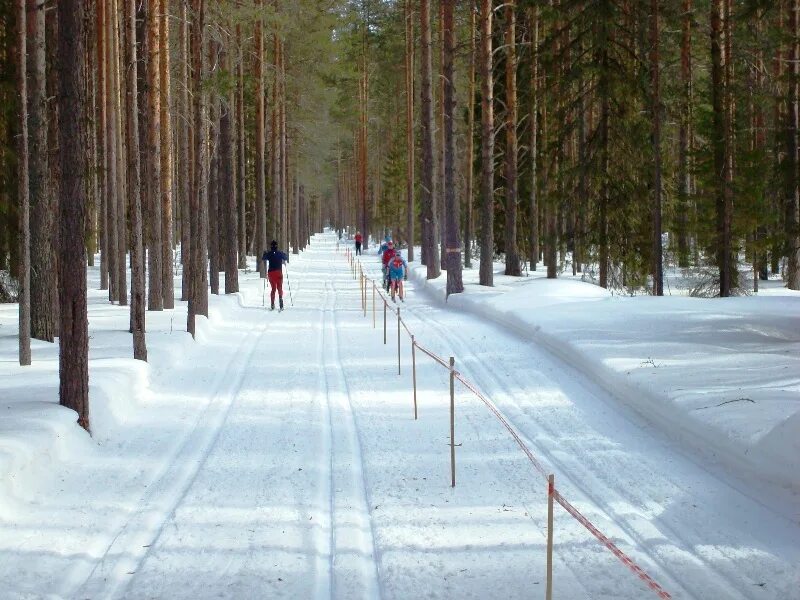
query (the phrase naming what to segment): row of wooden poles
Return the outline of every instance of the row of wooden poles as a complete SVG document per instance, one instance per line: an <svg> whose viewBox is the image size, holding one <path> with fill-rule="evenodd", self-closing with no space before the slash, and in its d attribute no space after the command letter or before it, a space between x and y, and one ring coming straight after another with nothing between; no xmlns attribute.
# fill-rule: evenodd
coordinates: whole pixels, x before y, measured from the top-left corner
<svg viewBox="0 0 800 600"><path fill-rule="evenodd" d="M506 419L480 391L460 373L455 370L455 357L449 356L449 362L418 343L415 337L402 318L399 306L393 309L396 314L397 326L397 363L398 375L401 375L401 329L405 329L411 341L414 420L418 419L416 361L416 350L418 349L449 371L450 409L450 448L451 488L456 486L455 441L455 381L458 380L487 406L509 432L540 474L547 478L547 500L548 506L547 529L546 594L546 600L552 600L553 578L554 501L560 503L567 512L585 527L655 592L657 596L663 600L671 600L671 595L667 592L629 558L606 536L594 526L570 503L555 489L554 474L547 472ZM388 342L388 321L389 301L378 287L377 282L366 275L360 261L356 259L354 253L348 248L345 252L353 279L359 281L361 308L364 317L367 317L369 305L368 299L370 284L372 289L372 300L371 307L373 328L377 328L377 297L383 301L383 341L385 346Z"/></svg>

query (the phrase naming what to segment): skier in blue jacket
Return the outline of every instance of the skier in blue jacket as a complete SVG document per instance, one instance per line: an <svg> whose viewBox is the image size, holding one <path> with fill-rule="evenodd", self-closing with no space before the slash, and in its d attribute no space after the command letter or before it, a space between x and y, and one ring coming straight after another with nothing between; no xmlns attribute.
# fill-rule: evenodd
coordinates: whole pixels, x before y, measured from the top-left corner
<svg viewBox="0 0 800 600"><path fill-rule="evenodd" d="M396 302L395 295L399 294L400 300L404 302L404 290L403 281L407 279L408 264L399 252L396 252L388 264L388 272L391 285L391 299Z"/></svg>

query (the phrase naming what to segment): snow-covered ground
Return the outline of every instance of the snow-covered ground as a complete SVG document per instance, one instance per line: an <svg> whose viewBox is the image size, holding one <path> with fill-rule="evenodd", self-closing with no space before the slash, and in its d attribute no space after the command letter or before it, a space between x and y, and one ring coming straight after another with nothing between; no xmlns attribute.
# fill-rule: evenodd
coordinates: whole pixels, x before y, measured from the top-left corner
<svg viewBox="0 0 800 600"><path fill-rule="evenodd" d="M465 389L456 388L457 487L450 488L448 372L418 356L419 421L413 420L408 341L403 334L403 375L397 376L396 324L390 320L389 344L384 346L380 311L376 329L360 312L359 289L332 235L324 234L289 265L294 305L279 315L262 309L262 283L256 274L241 275L241 295L211 298L210 320L201 320L196 342L184 332L186 308L147 314L149 365L132 361L127 308L108 305L105 292L90 292L92 439L74 424L74 415L57 405L57 350L52 344L34 344L34 367L20 368L16 361L16 306L0 304L0 598L523 598L544 596L546 489L540 477L491 413ZM800 598L800 531L797 495L779 480L788 473L779 463L768 473L776 487L748 488L754 473L734 469L733 455L721 466L709 458L719 445L770 458L783 444L775 432L760 435L772 443L760 448L744 416L720 418L725 408L751 405L762 428L797 399L797 310L786 297L771 305L736 305L698 310L605 297L598 288L568 281L552 284L529 277L485 292L470 284L468 293L444 305L411 284L402 315L421 343L444 356L455 355L458 369L491 398L555 476L559 490L676 598ZM556 508L555 598L653 598L652 592L570 516ZM740 395L752 399L696 411L696 423L686 416L705 396L711 406L723 401L732 377L748 384ZM749 360L733 335L712 341L707 331L743 324L751 317ZM686 443L694 428L708 428L709 443ZM781 338L791 353L772 352ZM784 449L798 440L787 428ZM378 264L365 256L365 268L375 273ZM690 356L678 367L682 343ZM97 271L91 271L90 288L97 288ZM675 330L697 328L698 337ZM642 390L641 404L630 394Z"/></svg>

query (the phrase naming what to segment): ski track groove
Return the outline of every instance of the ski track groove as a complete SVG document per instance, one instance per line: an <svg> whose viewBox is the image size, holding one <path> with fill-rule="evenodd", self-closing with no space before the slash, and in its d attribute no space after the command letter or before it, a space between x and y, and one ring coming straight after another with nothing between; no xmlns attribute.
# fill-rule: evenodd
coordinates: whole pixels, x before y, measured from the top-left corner
<svg viewBox="0 0 800 600"><path fill-rule="evenodd" d="M669 587L680 589L687 597L702 600L701 596L686 587L681 577L659 557L654 554L635 529L629 525L625 518L617 519L608 506L591 487L577 483L586 480L585 473L574 473L575 466L569 467L561 459L555 458L550 450L533 443L529 431L537 429L544 432L552 440L557 433L550 426L537 422L533 424L516 400L518 385L506 383L491 372L474 369L467 364L458 371L471 375L471 379L480 385L491 379L513 405L514 410L522 413L521 417L510 417L506 403L495 403L500 412L518 432L522 434L524 440L551 464L558 467L562 478L566 476L571 484L593 503L599 514L620 529L636 543L631 549L648 557L657 568L668 575L674 585ZM707 560L688 549L685 540L671 527L662 522L658 526L658 531L667 531L672 535L664 537L669 543L684 552L717 576L717 584L726 590L728 597L754 597L734 588L731 583L716 567L711 565ZM459 335L445 328L414 306L410 312L421 321L437 330L443 340L449 340L451 346L457 346L467 351L468 356L480 363L480 358ZM609 488L605 481L601 481L606 488L633 505L638 505L616 488ZM593 479L597 479L591 469L585 469ZM544 349L539 349L555 362L559 360L549 356ZM525 420L525 426L520 426L519 419ZM441 310L434 306L434 310ZM676 539L680 545L675 544Z"/></svg>
<svg viewBox="0 0 800 600"><path fill-rule="evenodd" d="M138 571L159 539L166 524L171 518L193 484L217 441L248 373L247 368L258 344L267 330L269 322L265 319L259 329L252 329L246 334L223 371L217 377L207 403L175 453L164 463L161 471L148 483L148 490L141 499L138 506L109 544L100 559L96 561L89 574L75 586L75 596L112 598L122 597L135 578ZM106 560L115 549L120 539L122 546L110 569L105 569ZM214 401L224 391L228 391L227 403L218 407ZM211 431L206 433L201 426L209 422L209 412L216 421ZM234 383L225 390L225 384L231 371L235 366ZM154 517L158 519L154 527L147 522ZM188 464L194 465L187 471L181 468ZM67 583L74 582L78 576L71 576ZM139 528L130 529L131 524L139 524ZM188 451L189 457L181 458ZM94 583L96 577L102 578Z"/></svg>
<svg viewBox="0 0 800 600"><path fill-rule="evenodd" d="M347 401L342 406L348 426L348 432L351 437L351 441L356 451L353 458L351 473L360 484L361 499L363 503L360 509L362 520L369 524L369 538L368 542L372 563L371 575L374 579L373 586L373 594L369 597L384 598L385 594L380 573L380 553L375 541L375 527L371 509L372 504L364 473L363 460L363 440L352 404L351 394L345 370L341 361L340 342L338 334L338 319L336 313L336 300L338 293L335 281L331 281L331 287L334 297L334 305L331 310L333 319L332 328L335 333L334 355L337 374Z"/></svg>

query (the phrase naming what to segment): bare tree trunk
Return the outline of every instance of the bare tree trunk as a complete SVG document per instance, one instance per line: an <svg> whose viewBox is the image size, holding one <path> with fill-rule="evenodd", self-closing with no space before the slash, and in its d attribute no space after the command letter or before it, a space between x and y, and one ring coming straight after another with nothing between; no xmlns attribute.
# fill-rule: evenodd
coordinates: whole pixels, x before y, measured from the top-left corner
<svg viewBox="0 0 800 600"><path fill-rule="evenodd" d="M263 27L260 17L255 23L255 45L256 111L256 157L255 161L256 177L255 220L256 224L255 243L256 254L259 273L262 278L266 278L266 266L260 258L267 247L265 168L265 137L264 133L265 111L264 98L265 94L263 68L264 55L263 40ZM262 0L256 0L256 5L259 10L262 6ZM277 73L274 80L277 81Z"/></svg>
<svg viewBox="0 0 800 600"><path fill-rule="evenodd" d="M28 0L26 25L29 43L27 62L29 125L29 156L30 216L30 241L31 263L30 270L31 334L33 338L53 343L56 327L52 296L54 285L54 261L53 245L55 241L54 222L49 192L48 143L48 126L45 67L45 19L44 4L37 0Z"/></svg>
<svg viewBox="0 0 800 600"><path fill-rule="evenodd" d="M107 200L108 192L108 175L105 134L106 120L106 97L107 93L105 80L106 74L105 23L105 2L98 2L96 17L96 46L97 60L96 64L97 82L97 90L98 120L96 124L98 157L99 181L99 196L97 225L99 233L100 259L100 289L105 291L109 289L108 256L108 242L106 217L108 208Z"/></svg>
<svg viewBox="0 0 800 600"><path fill-rule="evenodd" d="M88 336L86 252L83 236L86 217L86 181L87 171L86 148L82 146L86 101L82 64L84 56L83 40L84 4L82 0L60 0L57 6L59 23L58 64L60 109L72 118L59 119L60 163L62 177L59 196L59 221L60 225L59 246L59 276L61 325L59 339L59 392L60 404L77 412L79 424L88 431L90 427L89 416Z"/></svg>
<svg viewBox="0 0 800 600"><path fill-rule="evenodd" d="M159 15L161 0L147 0L146 30L147 40L147 82L146 97L148 134L147 132L148 188L149 237L148 244L148 310L157 311L163 310L163 261L161 241L162 214L161 197L161 143L160 94L160 62L162 53L160 49L160 20Z"/></svg>
<svg viewBox="0 0 800 600"><path fill-rule="evenodd" d="M415 166L414 119L414 33L412 0L405 0L405 40L406 44L405 59L406 91L406 201L407 213L407 229L408 247L407 260L411 263L414 259L414 241L415 209L414 196Z"/></svg>
<svg viewBox="0 0 800 600"><path fill-rule="evenodd" d="M691 94L692 84L691 51L692 0L682 0L682 13L681 70L681 83L682 87L680 113L679 131L678 166L678 207L676 213L676 230L678 261L679 268L687 268L689 264L688 227L689 201L691 188L690 181L689 161L691 128Z"/></svg>
<svg viewBox="0 0 800 600"><path fill-rule="evenodd" d="M444 2L439 0L439 38L438 42L439 62L439 77L433 80L438 81L438 108L436 116L438 120L437 126L436 153L437 161L436 174L438 178L438 194L435 198L437 217L436 239L440 247L441 269L446 269L446 256L445 177L445 151L444 128L444 87L445 83L443 74L444 68L444 27L443 20Z"/></svg>
<svg viewBox="0 0 800 600"><path fill-rule="evenodd" d="M474 195L474 144L475 98L476 43L476 14L474 2L470 1L468 5L470 18L469 35L470 52L469 69L467 130L466 175L465 210L464 237L464 255L466 268L472 268L473 213Z"/></svg>
<svg viewBox="0 0 800 600"><path fill-rule="evenodd" d="M162 288L163 308L174 309L173 230L174 226L173 217L173 144L171 118L172 107L169 41L169 0L162 0L159 31L160 43L159 75L160 87L160 155L162 225L161 230Z"/></svg>
<svg viewBox="0 0 800 600"><path fill-rule="evenodd" d="M455 181L455 109L456 101L454 77L455 31L453 15L455 0L442 0L443 11L442 16L444 54L443 77L445 83L443 99L444 109L444 139L445 157L444 161L445 179L445 216L446 220L445 235L445 253L447 273L446 295L463 292L460 229L460 207L456 198Z"/></svg>
<svg viewBox="0 0 800 600"><path fill-rule="evenodd" d="M728 183L728 134L726 98L724 79L723 48L722 32L723 28L722 17L722 0L712 0L710 9L712 98L713 136L712 143L714 159L714 194L716 203L717 229L717 260L720 282L720 296L726 297L731 295L731 245L730 216L732 199Z"/></svg>
<svg viewBox="0 0 800 600"><path fill-rule="evenodd" d="M650 31L651 106L653 158L654 158L653 173L653 190L652 223L653 231L652 250L653 254L652 261L653 295L663 296L663 281L662 232L662 205L661 156L661 115L659 29L659 0L651 0Z"/></svg>
<svg viewBox="0 0 800 600"><path fill-rule="evenodd" d="M787 146L786 190L787 192L786 229L788 261L787 268L787 288L794 290L800 289L800 158L798 154L798 135L800 131L800 0L790 0L789 9L789 32L791 36L789 70L790 68L790 79L788 85L787 120L786 134Z"/></svg>
<svg viewBox="0 0 800 600"><path fill-rule="evenodd" d="M517 91L516 70L517 66L516 51L516 0L507 0L505 10L506 90L506 143L505 166L506 192L505 231L505 275L517 276L521 275L519 251L517 244L518 161L517 122Z"/></svg>
<svg viewBox="0 0 800 600"><path fill-rule="evenodd" d="M237 56L236 65L236 113L235 142L237 150L236 155L237 202L238 208L237 230L238 242L238 268L243 269L247 268L246 222L246 161L244 103L244 61L243 42L241 32L241 25L236 25L236 35ZM238 286L238 273L237 275L237 288Z"/></svg>
<svg viewBox="0 0 800 600"><path fill-rule="evenodd" d="M208 227L204 220L204 213L207 218L206 198L207 186L207 156L206 152L207 132L205 124L206 112L206 93L203 87L203 79L204 75L203 32L205 17L205 0L192 0L193 20L191 35L191 48L193 79L194 162L194 172L191 202L192 262L192 280L187 319L187 331L194 336L196 332L196 315L208 316L207 232Z"/></svg>
<svg viewBox="0 0 800 600"><path fill-rule="evenodd" d="M193 235L191 228L192 219L190 205L191 201L190 172L190 142L189 135L190 123L192 119L189 98L190 81L189 76L189 29L188 22L189 18L187 0L181 0L181 14L179 30L179 46L180 50L179 59L181 78L178 96L180 117L178 121L179 153L178 157L179 201L181 209L181 250L182 278L181 301L189 301L191 282L191 265L192 261L191 242Z"/></svg>
<svg viewBox="0 0 800 600"><path fill-rule="evenodd" d="M420 0L421 67L421 118L422 140L422 159L421 201L423 228L423 245L428 279L436 279L440 274L440 260L435 238L437 217L435 208L436 188L436 179L434 171L434 124L432 90L432 76L430 0Z"/></svg>
<svg viewBox="0 0 800 600"><path fill-rule="evenodd" d="M121 196L118 184L117 129L116 97L115 88L115 38L114 33L116 18L113 8L113 1L102 2L104 14L105 34L104 38L106 59L104 65L106 90L104 95L106 103L105 137L106 145L105 151L107 164L107 189L105 226L108 246L109 300L113 302L119 298L119 252L118 207Z"/></svg>
<svg viewBox="0 0 800 600"><path fill-rule="evenodd" d="M479 284L486 286L493 286L494 220L494 134L492 56L492 22L493 16L491 0L481 0L480 5L480 69L482 93L481 116L481 213L480 257Z"/></svg>
<svg viewBox="0 0 800 600"><path fill-rule="evenodd" d="M219 182L220 160L219 149L220 131L220 100L216 93L212 91L212 96L210 100L210 125L211 129L209 139L211 156L210 161L210 171L208 183L208 256L210 292L215 295L219 295L219 224L219 205L220 189ZM216 54L217 43L212 41L209 45L209 65L215 64L217 58ZM216 69L212 66L211 71L212 77Z"/></svg>
<svg viewBox="0 0 800 600"><path fill-rule="evenodd" d="M237 199L234 174L235 168L233 152L233 119L235 112L235 106L234 91L230 91L226 96L222 104L222 112L220 122L220 190L221 213L225 234L224 266L225 274L225 294L231 294L239 291L237 254L239 245ZM224 70L230 72L231 64L223 42L221 60Z"/></svg>
<svg viewBox="0 0 800 600"><path fill-rule="evenodd" d="M131 214L131 288L130 321L133 338L134 359L147 361L147 354L145 330L145 281L143 235L141 201L141 170L138 117L138 81L135 75L137 66L136 41L136 0L125 0L127 13L126 31L126 63L129 67L126 79L127 114L128 173Z"/></svg>
<svg viewBox="0 0 800 600"><path fill-rule="evenodd" d="M17 149L18 153L19 175L18 189L19 201L20 253L21 259L19 284L19 364L26 367L31 364L31 259L31 250L29 178L27 83L26 71L27 47L26 0L16 0L18 60L17 64L20 123L20 130Z"/></svg>

